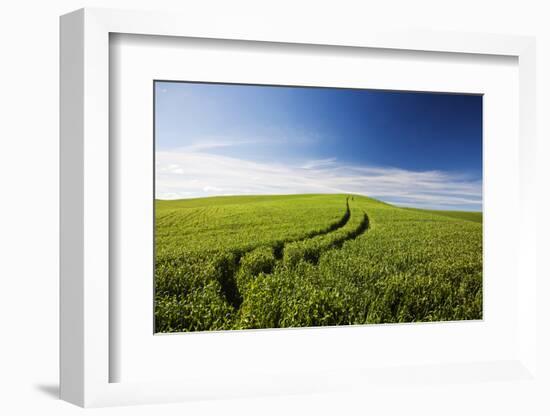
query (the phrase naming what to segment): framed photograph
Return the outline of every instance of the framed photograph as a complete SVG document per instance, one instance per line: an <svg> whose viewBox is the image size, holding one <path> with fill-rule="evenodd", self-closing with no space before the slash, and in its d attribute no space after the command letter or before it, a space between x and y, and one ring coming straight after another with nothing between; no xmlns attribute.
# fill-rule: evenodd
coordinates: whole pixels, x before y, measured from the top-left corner
<svg viewBox="0 0 550 416"><path fill-rule="evenodd" d="M483 319L482 174L482 95L389 91L343 88L232 84L155 80L154 85L155 161L155 333L359 325L386 323L479 320Z"/></svg>
<svg viewBox="0 0 550 416"><path fill-rule="evenodd" d="M461 383L463 389L485 389L487 400L502 394L503 382L509 389L537 387L536 286L534 198L535 40L523 36L437 33L387 33L372 29L353 35L328 31L285 30L256 22L237 31L229 21L203 25L184 15L86 9L61 17L61 398L81 406L93 406L370 389L385 398L389 390L406 394L413 382L422 392L453 396L458 390L440 386Z"/></svg>

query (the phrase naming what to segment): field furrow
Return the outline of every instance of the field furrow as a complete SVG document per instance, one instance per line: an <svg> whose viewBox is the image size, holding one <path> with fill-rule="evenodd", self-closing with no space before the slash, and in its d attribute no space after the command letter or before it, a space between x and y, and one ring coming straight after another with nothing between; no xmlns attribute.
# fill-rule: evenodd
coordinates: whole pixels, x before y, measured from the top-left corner
<svg viewBox="0 0 550 416"><path fill-rule="evenodd" d="M239 309L242 302L243 281L262 272L267 273L272 269L271 265L284 260L289 247L302 244L306 246L309 241L324 242L324 244L314 243L319 252L342 243L346 239L350 238L368 227L368 220L365 213L364 220L355 228L357 220L356 213L354 215L354 221L350 221L351 213L349 200L346 196L344 213L340 219L323 229L310 232L301 237L280 240L270 245L257 247L242 253L234 253L234 265L230 267L223 265L221 285L223 295L227 301L235 310Z"/></svg>
<svg viewBox="0 0 550 416"><path fill-rule="evenodd" d="M330 249L340 247L346 241L355 238L360 234L367 230L369 223L367 214L359 208L354 207L351 219L346 225L332 232L309 239L302 240L285 245L283 257L283 261L286 265L293 266L299 261L303 260L313 264L317 264L322 253Z"/></svg>

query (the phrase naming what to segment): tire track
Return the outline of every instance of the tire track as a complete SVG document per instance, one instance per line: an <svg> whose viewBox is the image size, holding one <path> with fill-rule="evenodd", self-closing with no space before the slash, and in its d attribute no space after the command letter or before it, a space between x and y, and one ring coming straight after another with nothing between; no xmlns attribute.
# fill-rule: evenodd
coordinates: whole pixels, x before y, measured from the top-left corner
<svg viewBox="0 0 550 416"><path fill-rule="evenodd" d="M344 227L350 220L351 214L349 203L349 196L346 199L346 209L344 214L340 220L332 224L328 227L324 229L319 231L315 231L308 233L301 237L294 239L290 239L281 241L276 243L271 246L274 252L274 257L278 260L282 259L284 251L284 247L288 244L298 242L305 241L315 237L325 235ZM257 249L258 247L254 248Z"/></svg>
<svg viewBox="0 0 550 416"><path fill-rule="evenodd" d="M342 230L335 231L335 235L331 239L331 234L314 239L306 240L297 244L291 244L285 248L283 259L284 263L288 266L293 267L300 261L305 261L315 265L318 264L321 255L327 251L336 248L340 249L345 242L356 238L361 234L367 231L369 227L369 218L365 211L357 209L361 212L362 217L356 227L351 229L346 232L341 232Z"/></svg>
<svg viewBox="0 0 550 416"><path fill-rule="evenodd" d="M286 242L283 246L279 248L280 252L276 254L273 247L262 247L258 248L239 260L239 266L233 277L234 285L231 290L239 293L239 302L233 303L237 310L239 309L248 284L253 280L261 273L268 275L279 265L284 265L287 267L293 267L300 261L306 261L314 265L318 264L319 260L323 253L333 249L340 249L346 241L353 240L368 230L370 223L368 215L364 210L357 208L356 213L362 216L357 225L346 232L342 232L342 228L347 225L353 214L350 209L350 215L346 222L341 227L323 235L319 235L313 238L305 239L298 241ZM314 248L314 250L303 250L289 262L286 256L289 247L299 245L303 243L304 248L310 242L317 238L323 239L324 237L329 239L324 244ZM342 234L330 239L331 234L339 232ZM349 210L349 199L346 206Z"/></svg>
<svg viewBox="0 0 550 416"><path fill-rule="evenodd" d="M294 239L279 241L271 245L256 247L245 251L232 253L235 259L233 267L225 267L220 274L220 284L224 296L228 303L237 311L242 303L242 295L236 277L241 268L241 263L243 258L256 250L267 247L272 250L275 262L281 261L283 257L285 246L291 243L295 243L309 240L316 237L327 235L340 229L347 225L351 217L351 212L349 203L350 197L346 196L346 208L343 216L338 221L331 224L327 227L321 230L314 231L307 233L301 237ZM264 271L271 273L272 268Z"/></svg>

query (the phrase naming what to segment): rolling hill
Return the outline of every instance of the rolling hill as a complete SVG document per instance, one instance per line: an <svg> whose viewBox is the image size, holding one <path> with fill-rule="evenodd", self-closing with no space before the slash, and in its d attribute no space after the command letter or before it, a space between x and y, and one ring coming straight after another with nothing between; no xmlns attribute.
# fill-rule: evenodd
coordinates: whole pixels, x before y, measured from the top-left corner
<svg viewBox="0 0 550 416"><path fill-rule="evenodd" d="M259 328L270 328L482 319L482 214L453 211L430 211L396 207L365 196L337 194L305 194L301 195L231 196L155 202L155 332L172 332Z"/></svg>

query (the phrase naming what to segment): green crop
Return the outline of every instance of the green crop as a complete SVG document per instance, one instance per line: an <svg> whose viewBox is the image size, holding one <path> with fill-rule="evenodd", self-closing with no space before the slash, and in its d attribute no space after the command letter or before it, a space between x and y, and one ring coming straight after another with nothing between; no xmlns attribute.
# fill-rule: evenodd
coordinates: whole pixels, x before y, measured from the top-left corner
<svg viewBox="0 0 550 416"><path fill-rule="evenodd" d="M435 210L423 210L412 208L407 208L405 209L413 210L419 212L429 213L448 217L461 219L463 220L467 220L475 222L482 223L482 213L480 212L461 211Z"/></svg>
<svg viewBox="0 0 550 416"><path fill-rule="evenodd" d="M477 319L482 319L482 226L480 213L445 212L398 208L367 197L339 195L271 196L222 197L172 201L156 201L155 322L157 332L290 327Z"/></svg>

